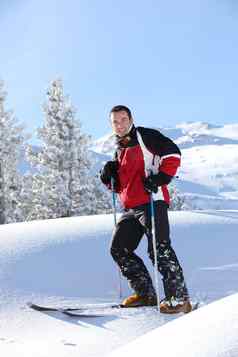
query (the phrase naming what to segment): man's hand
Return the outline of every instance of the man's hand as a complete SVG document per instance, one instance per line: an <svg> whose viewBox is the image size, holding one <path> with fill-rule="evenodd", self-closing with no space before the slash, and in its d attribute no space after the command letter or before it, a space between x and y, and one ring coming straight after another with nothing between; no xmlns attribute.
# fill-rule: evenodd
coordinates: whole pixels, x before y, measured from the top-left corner
<svg viewBox="0 0 238 357"><path fill-rule="evenodd" d="M118 170L119 166L118 161L108 161L105 165L103 169L101 170L100 175L101 180L104 184L108 184L110 183L112 178L116 181L118 180Z"/></svg>
<svg viewBox="0 0 238 357"><path fill-rule="evenodd" d="M159 174L151 175L149 176L144 179L144 189L150 193L157 193L158 191L158 187L160 186L169 184L173 177L162 172L157 173Z"/></svg>
<svg viewBox="0 0 238 357"><path fill-rule="evenodd" d="M158 191L158 186L157 181L155 176L158 176L156 175L152 175L147 177L144 179L144 187L147 192L151 193L154 192L152 193L157 193Z"/></svg>

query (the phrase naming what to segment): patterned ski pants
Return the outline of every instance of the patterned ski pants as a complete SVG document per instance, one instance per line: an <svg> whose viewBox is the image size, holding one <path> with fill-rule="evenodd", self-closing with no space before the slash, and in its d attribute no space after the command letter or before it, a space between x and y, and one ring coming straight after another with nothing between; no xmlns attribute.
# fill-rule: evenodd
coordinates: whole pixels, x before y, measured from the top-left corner
<svg viewBox="0 0 238 357"><path fill-rule="evenodd" d="M114 260L119 266L122 273L127 279L131 288L141 296L150 295L154 295L155 292L150 275L143 261L135 252L144 234L146 234L148 241L148 255L154 265L154 256L151 229L151 221L150 204L145 204L132 209L127 210L122 216L116 226L113 234L111 246L111 254ZM158 256L158 269L162 276L165 296L167 300L174 298L178 300L183 300L188 298L188 293L184 279L183 272L176 255L171 245L169 233L168 206L164 201L155 201L155 219L156 241Z"/></svg>

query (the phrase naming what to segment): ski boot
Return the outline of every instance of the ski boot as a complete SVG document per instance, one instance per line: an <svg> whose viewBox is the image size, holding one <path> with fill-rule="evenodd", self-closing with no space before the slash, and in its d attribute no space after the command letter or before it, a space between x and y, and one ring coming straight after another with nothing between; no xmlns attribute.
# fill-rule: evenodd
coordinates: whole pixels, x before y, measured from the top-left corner
<svg viewBox="0 0 238 357"><path fill-rule="evenodd" d="M125 299L122 303L121 306L126 308L135 307L149 306L153 306L157 305L157 299L155 295L149 295L141 296L137 294L134 294Z"/></svg>
<svg viewBox="0 0 238 357"><path fill-rule="evenodd" d="M167 299L160 301L160 311L161 313L170 314L184 313L188 313L192 311L192 305L189 300L179 301L174 300L176 299L166 300Z"/></svg>

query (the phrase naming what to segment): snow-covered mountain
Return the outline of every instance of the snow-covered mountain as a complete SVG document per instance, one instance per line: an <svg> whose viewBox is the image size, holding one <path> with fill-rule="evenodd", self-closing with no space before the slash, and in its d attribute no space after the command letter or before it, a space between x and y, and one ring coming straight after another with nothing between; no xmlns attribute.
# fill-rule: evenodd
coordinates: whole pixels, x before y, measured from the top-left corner
<svg viewBox="0 0 238 357"><path fill-rule="evenodd" d="M201 209L205 209L209 208L218 209L238 208L238 124L233 124L221 126L217 126L202 122L188 122L179 124L174 128L157 128L165 135L173 139L180 148L182 152L182 164L178 174L179 178L174 181L177 187L185 197L187 204L190 208ZM111 158L115 145L112 136L109 135L95 141L91 149L97 154L97 168L100 167L100 155L104 155L101 158L101 166L106 161L107 155Z"/></svg>
<svg viewBox="0 0 238 357"><path fill-rule="evenodd" d="M19 223L0 226L0 351L2 356L47 357L53 356L62 357L101 357L112 353L112 356L144 356L148 352L165 357L237 357L238 343L237 273L238 269L237 248L238 211L185 211L169 212L173 245L181 261L192 301L200 301L202 307L188 315L160 316L154 308L117 311L113 309L105 310L102 317L88 318L72 318L56 312L41 313L31 310L26 305L27 301L56 306L76 306L84 304L118 301L118 271L109 253L109 245L114 224L113 215L102 215L86 217L76 217ZM153 269L147 255L147 241L143 239L137 251L144 260L153 277ZM123 278L122 284L123 298L130 293L126 282ZM163 297L160 283L161 298Z"/></svg>

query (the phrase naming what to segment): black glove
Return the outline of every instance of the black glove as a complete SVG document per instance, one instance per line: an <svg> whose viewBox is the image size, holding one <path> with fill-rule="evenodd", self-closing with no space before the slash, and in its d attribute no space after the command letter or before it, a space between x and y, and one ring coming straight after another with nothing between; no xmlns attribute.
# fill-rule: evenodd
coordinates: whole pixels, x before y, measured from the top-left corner
<svg viewBox="0 0 238 357"><path fill-rule="evenodd" d="M149 176L144 179L144 186L145 190L151 193L153 192L156 193L158 192L158 187L164 185L169 184L173 177L162 172L157 173L159 174L151 175Z"/></svg>
<svg viewBox="0 0 238 357"><path fill-rule="evenodd" d="M109 161L105 164L104 168L100 171L100 176L101 180L104 184L108 184L110 183L112 178L116 181L114 182L118 182L118 171L119 165L118 161Z"/></svg>

